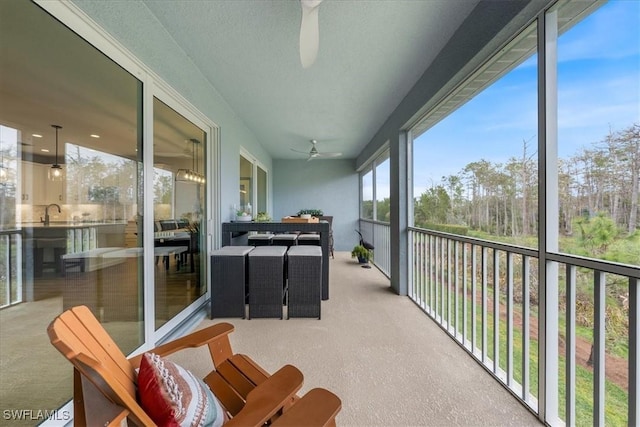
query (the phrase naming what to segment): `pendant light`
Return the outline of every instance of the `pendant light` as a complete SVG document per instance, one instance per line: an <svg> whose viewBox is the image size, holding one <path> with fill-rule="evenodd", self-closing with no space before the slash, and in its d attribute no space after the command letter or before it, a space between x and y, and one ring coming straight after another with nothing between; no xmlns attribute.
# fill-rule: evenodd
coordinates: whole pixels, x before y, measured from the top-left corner
<svg viewBox="0 0 640 427"><path fill-rule="evenodd" d="M176 181L184 181L193 182L199 184L204 184L206 181L204 175L198 172L198 158L197 160L198 146L200 143L200 141L196 139L190 139L185 142L190 142L192 145L192 169L179 169L176 175Z"/></svg>
<svg viewBox="0 0 640 427"><path fill-rule="evenodd" d="M58 130L62 128L62 126L56 125L50 125L55 128L56 138L56 147L55 162L49 170L48 175L49 180L54 181L60 181L64 180L64 172L62 168L58 163Z"/></svg>

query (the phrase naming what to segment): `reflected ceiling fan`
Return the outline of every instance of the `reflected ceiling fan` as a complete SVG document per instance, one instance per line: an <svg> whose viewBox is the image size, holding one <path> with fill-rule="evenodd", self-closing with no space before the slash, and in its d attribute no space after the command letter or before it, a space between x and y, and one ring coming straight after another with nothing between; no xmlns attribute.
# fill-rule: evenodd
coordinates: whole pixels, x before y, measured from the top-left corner
<svg viewBox="0 0 640 427"><path fill-rule="evenodd" d="M333 158L338 157L343 154L339 152L319 152L316 146L317 142L316 140L309 140L312 145L310 151L303 151L292 148L290 149L295 152L307 154L308 156L307 162L314 159L323 158Z"/></svg>
<svg viewBox="0 0 640 427"><path fill-rule="evenodd" d="M302 11L302 15L300 29L300 36L299 40L300 46L300 58L303 68L308 68L315 62L319 47L319 35L318 12L319 5L324 0L300 0Z"/></svg>

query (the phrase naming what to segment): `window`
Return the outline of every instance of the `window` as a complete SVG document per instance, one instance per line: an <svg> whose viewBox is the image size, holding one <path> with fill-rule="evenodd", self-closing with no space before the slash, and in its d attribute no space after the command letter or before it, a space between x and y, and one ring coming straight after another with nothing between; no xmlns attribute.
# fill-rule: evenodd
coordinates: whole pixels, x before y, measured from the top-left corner
<svg viewBox="0 0 640 427"><path fill-rule="evenodd" d="M382 153L377 156L360 174L361 184L361 218L377 221L386 222L390 222L390 173L389 150L385 149Z"/></svg>
<svg viewBox="0 0 640 427"><path fill-rule="evenodd" d="M537 76L536 34L535 25L527 29L438 106L413 131L413 217L415 226L533 247L537 247Z"/></svg>
<svg viewBox="0 0 640 427"><path fill-rule="evenodd" d="M253 186L254 182L253 177L253 165L249 160L242 156L240 156L240 186L239 191L240 203L239 210L252 214L252 208L255 204L253 200L254 192Z"/></svg>
<svg viewBox="0 0 640 427"><path fill-rule="evenodd" d="M557 22L559 36L557 40L558 146L559 246L560 251L636 265L640 262L640 242L635 236L638 225L640 174L640 4L636 2L607 2L576 25L566 25L575 11L573 2L562 1L549 13Z"/></svg>
<svg viewBox="0 0 640 427"><path fill-rule="evenodd" d="M369 170L365 172L361 175L361 218L374 220L373 193L373 172L370 167Z"/></svg>
<svg viewBox="0 0 640 427"><path fill-rule="evenodd" d="M267 177L267 173L264 169L257 165L257 201L256 205L257 209L257 213L262 212L267 212L268 209L267 204L267 190L268 186Z"/></svg>
<svg viewBox="0 0 640 427"><path fill-rule="evenodd" d="M259 212L268 212L268 171L258 161L242 149L240 157L240 182L239 195L240 205L235 208L250 212L255 217Z"/></svg>
<svg viewBox="0 0 640 427"><path fill-rule="evenodd" d="M375 189L376 211L375 220L383 222L390 222L390 166L389 153L387 152L376 160L375 169L375 176L376 182Z"/></svg>

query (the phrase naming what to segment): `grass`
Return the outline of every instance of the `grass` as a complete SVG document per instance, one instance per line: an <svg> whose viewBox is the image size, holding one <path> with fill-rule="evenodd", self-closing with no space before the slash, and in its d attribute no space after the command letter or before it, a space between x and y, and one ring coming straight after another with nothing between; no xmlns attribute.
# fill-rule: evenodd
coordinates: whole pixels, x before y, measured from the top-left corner
<svg viewBox="0 0 640 427"><path fill-rule="evenodd" d="M577 365L576 370L575 397L576 418L575 425L580 426L593 425L593 376L590 369ZM605 425L618 426L627 425L628 403L628 396L625 390L609 380L605 380ZM523 377L522 354L523 348L523 333L522 328L513 328L513 379L522 385ZM493 361L495 353L493 343L494 336L493 297L493 287L487 286L487 299L488 303L486 317L487 351L485 356ZM531 395L537 397L538 381L538 340L531 336L529 361L530 367L529 382ZM558 403L559 417L566 419L565 397L566 393L565 367L566 361L564 355L560 354L558 361L559 368ZM507 356L507 326L505 320L499 319L499 367L506 372ZM455 328L462 334L462 323L463 301L462 292L458 297L458 318L455 318L454 289L452 285L450 326ZM481 349L482 329L482 307L479 302L476 307L476 346ZM444 297L445 305L445 310L450 309L446 302L447 294L447 285L439 288L439 300L435 302L437 314L442 316L446 320L446 313L441 313L442 302ZM471 340L472 317L471 298L467 297L467 339ZM584 327L576 327L576 334L580 337L591 339L592 329ZM532 305L530 323L537 322L537 307ZM514 304L514 316L521 316L522 310L521 305ZM560 330L564 331L564 315L560 314ZM477 287L477 296L481 294L481 287L480 282ZM504 295L500 295L500 300L504 303ZM429 293L422 293L428 299ZM467 292L471 291L468 285Z"/></svg>

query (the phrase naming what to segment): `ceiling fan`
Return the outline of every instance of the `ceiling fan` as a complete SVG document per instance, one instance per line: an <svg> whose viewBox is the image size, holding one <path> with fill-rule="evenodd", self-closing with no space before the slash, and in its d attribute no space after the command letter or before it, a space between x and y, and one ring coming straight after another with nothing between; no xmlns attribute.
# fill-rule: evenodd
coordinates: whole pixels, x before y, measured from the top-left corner
<svg viewBox="0 0 640 427"><path fill-rule="evenodd" d="M293 148L290 149L295 152L307 154L308 156L307 162L314 159L321 158L333 158L338 157L343 154L339 152L319 152L316 146L317 142L316 140L309 140L312 146L309 152L305 151L298 150Z"/></svg>
<svg viewBox="0 0 640 427"><path fill-rule="evenodd" d="M323 0L300 0L302 10L302 14L300 30L300 57L303 68L308 68L315 62L319 47L319 35L318 12L318 7Z"/></svg>

